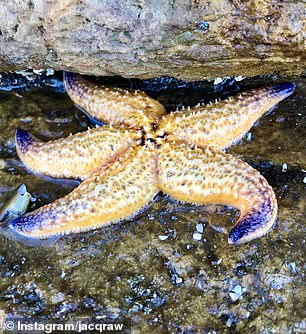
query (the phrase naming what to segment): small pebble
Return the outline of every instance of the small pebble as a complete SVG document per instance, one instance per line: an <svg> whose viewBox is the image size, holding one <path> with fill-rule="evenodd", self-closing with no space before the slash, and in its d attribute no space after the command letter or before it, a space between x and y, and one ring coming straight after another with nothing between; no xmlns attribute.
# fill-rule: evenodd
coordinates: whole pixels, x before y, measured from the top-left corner
<svg viewBox="0 0 306 334"><path fill-rule="evenodd" d="M295 262L291 262L290 264L289 262L289 266L292 273L297 273L297 268Z"/></svg>
<svg viewBox="0 0 306 334"><path fill-rule="evenodd" d="M217 232L227 234L227 230L225 228L217 226L210 224L209 226L214 230Z"/></svg>
<svg viewBox="0 0 306 334"><path fill-rule="evenodd" d="M241 81L246 78L243 76L235 76L235 81Z"/></svg>
<svg viewBox="0 0 306 334"><path fill-rule="evenodd" d="M40 75L41 74L46 70L42 69L33 69L33 71L35 74L39 74Z"/></svg>
<svg viewBox="0 0 306 334"><path fill-rule="evenodd" d="M179 285L183 283L183 279L181 277L177 276L175 280L175 284Z"/></svg>
<svg viewBox="0 0 306 334"><path fill-rule="evenodd" d="M52 296L51 300L53 304L55 304L61 302L65 299L65 294L60 292Z"/></svg>
<svg viewBox="0 0 306 334"><path fill-rule="evenodd" d="M286 172L288 168L288 167L286 163L282 165L282 172Z"/></svg>
<svg viewBox="0 0 306 334"><path fill-rule="evenodd" d="M233 323L233 319L230 317L229 317L226 323L227 328L228 327L231 327Z"/></svg>
<svg viewBox="0 0 306 334"><path fill-rule="evenodd" d="M20 121L24 123L31 123L33 121L33 117L29 116L28 117L20 118Z"/></svg>
<svg viewBox="0 0 306 334"><path fill-rule="evenodd" d="M203 233L204 228L202 223L200 223L196 225L197 232L202 233Z"/></svg>
<svg viewBox="0 0 306 334"><path fill-rule="evenodd" d="M160 234L159 239L163 241L164 240L168 239L168 235L161 235Z"/></svg>
<svg viewBox="0 0 306 334"><path fill-rule="evenodd" d="M2 159L0 159L0 168L1 170L5 168L6 164L4 160Z"/></svg>
<svg viewBox="0 0 306 334"><path fill-rule="evenodd" d="M54 75L54 70L52 69L48 69L47 68L46 73L47 76Z"/></svg>
<svg viewBox="0 0 306 334"><path fill-rule="evenodd" d="M153 215L149 214L148 215L148 219L151 221L155 219Z"/></svg>
<svg viewBox="0 0 306 334"><path fill-rule="evenodd" d="M134 304L130 310L130 312L139 312L142 308L143 310L143 305L139 304L135 304L135 306Z"/></svg>
<svg viewBox="0 0 306 334"><path fill-rule="evenodd" d="M195 232L193 235L193 239L198 240L198 241L202 239L202 234L198 232Z"/></svg>
<svg viewBox="0 0 306 334"><path fill-rule="evenodd" d="M238 300L239 298L241 301L243 293L247 290L246 289L241 287L240 285L238 285L234 286L229 292L229 295L232 301L234 302Z"/></svg>
<svg viewBox="0 0 306 334"><path fill-rule="evenodd" d="M10 149L16 148L15 147L15 140L13 139L8 139L6 143L6 146Z"/></svg>
<svg viewBox="0 0 306 334"><path fill-rule="evenodd" d="M214 85L218 85L218 84L222 83L223 79L224 78L219 77L217 78L215 78L214 81Z"/></svg>
<svg viewBox="0 0 306 334"><path fill-rule="evenodd" d="M285 117L281 117L276 120L276 121L280 123L285 121Z"/></svg>
<svg viewBox="0 0 306 334"><path fill-rule="evenodd" d="M250 131L248 134L247 132L246 139L246 140L251 141L252 137L252 133Z"/></svg>
<svg viewBox="0 0 306 334"><path fill-rule="evenodd" d="M217 261L212 261L212 265L216 265L214 266L221 264L223 259L221 258Z"/></svg>

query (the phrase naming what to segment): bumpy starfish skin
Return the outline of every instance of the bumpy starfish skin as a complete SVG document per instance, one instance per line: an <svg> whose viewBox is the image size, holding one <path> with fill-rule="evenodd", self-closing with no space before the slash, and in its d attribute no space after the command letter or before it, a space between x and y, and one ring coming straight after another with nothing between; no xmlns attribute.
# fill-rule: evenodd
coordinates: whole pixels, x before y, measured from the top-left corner
<svg viewBox="0 0 306 334"><path fill-rule="evenodd" d="M220 203L232 206L240 210L240 218L229 234L229 243L243 243L251 240L261 235L269 230L276 218L277 212L277 205L274 192L261 174L244 162L230 155L209 147L202 149L188 146L184 144L178 145L171 143L166 143L158 152L157 169L159 173L158 181L159 189L178 200L191 203L200 204ZM242 232L247 229L247 234Z"/></svg>
<svg viewBox="0 0 306 334"><path fill-rule="evenodd" d="M104 165L114 160L131 146L136 145L137 139L140 139L140 133L132 131L127 132L126 130L116 129L107 126L88 130L84 133L80 133L66 138L48 142L43 142L23 130L18 129L16 132L17 153L29 170L53 177L77 178L83 180L99 170Z"/></svg>
<svg viewBox="0 0 306 334"><path fill-rule="evenodd" d="M68 195L53 202L16 221L13 225L16 230L25 236L39 238L44 238L56 235L82 231L95 228L101 225L120 220L129 217L152 201L158 190L156 180L154 154L154 150L143 147L130 148L114 163L102 169L87 179L78 187Z"/></svg>
<svg viewBox="0 0 306 334"><path fill-rule="evenodd" d="M250 91L239 96L206 106L195 107L186 112L174 112L166 115L163 106L140 92L108 88L101 85L90 83L78 75L65 73L65 84L68 93L75 103L88 112L90 116L102 122L108 123L116 128L105 126L66 138L46 143L39 141L24 130L16 130L16 145L19 156L30 170L56 177L72 177L86 180L72 192L54 202L11 222L9 226L18 233L33 238L42 238L92 229L110 223L119 221L135 214L149 203L158 192L162 191L180 201L198 204L216 203L230 205L240 210L240 218L229 234L229 243L241 244L263 235L272 227L277 215L277 204L274 192L265 179L254 169L245 163L221 150L235 142L245 133L260 116L294 91L294 84L288 83L277 84L270 87Z"/></svg>
<svg viewBox="0 0 306 334"><path fill-rule="evenodd" d="M243 136L263 114L269 110L281 100L292 94L292 88L286 84L279 84L274 86L245 92L238 96L222 101L203 106L199 105L189 110L173 112L163 117L159 123L159 130L163 133L168 133L168 141L176 140L180 140L200 146L211 146L218 149L222 149L231 145L240 140Z"/></svg>
<svg viewBox="0 0 306 334"><path fill-rule="evenodd" d="M135 90L127 90L119 88L106 87L106 86L95 84L85 79L79 75L65 72L64 77L66 90L71 99L81 108L87 111L88 114L95 119L113 125L124 125L128 128L136 129L143 128L150 131L152 124L156 124L161 116L166 114L164 107L157 101L149 97L143 92Z"/></svg>

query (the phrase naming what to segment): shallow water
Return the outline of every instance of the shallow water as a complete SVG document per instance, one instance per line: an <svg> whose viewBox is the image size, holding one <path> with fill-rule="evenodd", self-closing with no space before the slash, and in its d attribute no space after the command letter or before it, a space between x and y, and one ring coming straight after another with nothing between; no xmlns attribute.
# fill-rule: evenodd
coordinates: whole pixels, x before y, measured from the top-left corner
<svg viewBox="0 0 306 334"><path fill-rule="evenodd" d="M60 319L83 316L93 319L107 319L132 322L134 333L235 333L302 333L306 331L305 268L306 178L306 79L295 79L297 91L257 123L240 143L228 150L259 170L273 187L278 198L279 216L275 228L266 236L239 247L228 245L225 231L233 224L238 214L235 210L220 206L199 207L180 204L160 194L151 206L132 220L90 232L60 238L53 243L30 246L0 234L0 312L2 316L10 314L15 316ZM14 130L20 126L46 141L83 130L92 125L64 93L59 77L53 77L30 84L17 82L14 88L8 76L0 92L0 204L24 182L37 201L31 203L30 211L71 191L78 183L73 181L53 180L29 174L18 160L14 147ZM114 78L104 79L112 84L142 89L165 105L168 111L184 105L192 105L272 82L276 77L246 79L242 81L227 80L216 86L211 83L186 83L167 78L156 80L143 81ZM196 229L204 231L199 241L193 238Z"/></svg>

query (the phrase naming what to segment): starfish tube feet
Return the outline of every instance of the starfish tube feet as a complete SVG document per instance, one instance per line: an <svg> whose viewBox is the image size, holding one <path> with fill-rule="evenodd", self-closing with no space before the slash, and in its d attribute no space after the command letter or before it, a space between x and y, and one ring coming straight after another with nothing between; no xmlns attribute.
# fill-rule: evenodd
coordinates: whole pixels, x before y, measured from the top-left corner
<svg viewBox="0 0 306 334"><path fill-rule="evenodd" d="M20 158L28 169L34 172L54 177L63 178L77 178L83 180L93 173L98 171L102 166L112 161L131 146L136 145L136 142L140 135L138 132L119 130L107 126L91 129L85 132L69 136L65 138L47 142L43 142L39 140L26 131L19 129L16 132L16 149Z"/></svg>
<svg viewBox="0 0 306 334"><path fill-rule="evenodd" d="M102 169L97 173L86 180L70 194L21 217L18 218L9 223L9 227L20 235L31 238L48 238L54 236L89 230L130 217L151 202L158 191L156 183L155 154L153 150L145 150L143 146L139 148L129 148L127 152L119 158L111 165Z"/></svg>
<svg viewBox="0 0 306 334"><path fill-rule="evenodd" d="M197 204L209 204L213 203L229 205L240 210L240 218L229 234L229 243L239 244L244 243L261 236L267 233L275 221L277 213L277 204L274 192L265 179L254 169L240 160L232 156L209 147L202 149L191 147L184 144L176 145L170 143L165 145L159 150L157 163L158 177L158 185L161 190L176 199L185 202Z"/></svg>
<svg viewBox="0 0 306 334"><path fill-rule="evenodd" d="M295 86L293 83L280 83L268 87L251 90L225 100L203 106L199 105L184 112L179 111L173 112L163 117L160 121L158 131L161 133L166 133L169 141L180 141L200 146L211 146L217 149L224 149L240 140L243 136L263 114L272 109L278 103L293 93Z"/></svg>
<svg viewBox="0 0 306 334"><path fill-rule="evenodd" d="M91 117L100 121L113 125L124 125L132 129L140 129L145 128L146 130L151 129L153 125L157 123L159 118L166 113L164 107L157 101L149 97L143 92L135 90L109 87L88 81L81 76L73 73L65 72L64 79L66 90L73 102L88 113Z"/></svg>

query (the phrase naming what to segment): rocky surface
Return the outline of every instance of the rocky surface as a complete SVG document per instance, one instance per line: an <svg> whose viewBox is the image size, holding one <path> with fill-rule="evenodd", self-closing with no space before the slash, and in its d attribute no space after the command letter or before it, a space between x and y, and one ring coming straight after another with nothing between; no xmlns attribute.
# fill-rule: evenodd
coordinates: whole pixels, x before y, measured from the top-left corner
<svg viewBox="0 0 306 334"><path fill-rule="evenodd" d="M306 165L305 129L306 125L306 80L301 78L297 83L296 93L283 102L271 113L263 117L245 138L230 150L260 170L275 190L279 206L279 217L275 228L266 236L240 247L227 244L226 231L239 215L235 210L220 206L200 206L182 205L161 194L150 207L134 219L95 231L64 237L57 240L32 246L14 240L2 231L0 238L0 317L33 317L41 320L48 318L58 321L82 317L96 322L117 321L132 324L133 333L211 333L264 333L297 334L305 332L305 283ZM81 131L91 125L64 93L60 78L32 82L42 86L28 90L7 87L7 91L0 91L0 205L23 181L37 200L31 204L31 210L71 191L73 183L55 182L28 174L17 161L13 140L15 128L20 126L47 140ZM162 80L135 81L110 79L113 84L145 89L150 95L166 105L168 111L184 105L192 105L259 85L271 82L276 78L238 81L227 80L217 85L205 82L185 83L170 78Z"/></svg>
<svg viewBox="0 0 306 334"><path fill-rule="evenodd" d="M306 28L306 4L302 1L265 0L261 1L217 0L211 1L193 0L189 1L161 0L96 1L92 0L85 0L42 1L38 0L18 1L9 0L1 3L0 20L0 71L30 68L52 68L56 70L66 70L99 76L112 75L120 75L124 77L148 78L166 75L189 80L239 75L251 76L274 73L289 75L301 74L305 70Z"/></svg>

